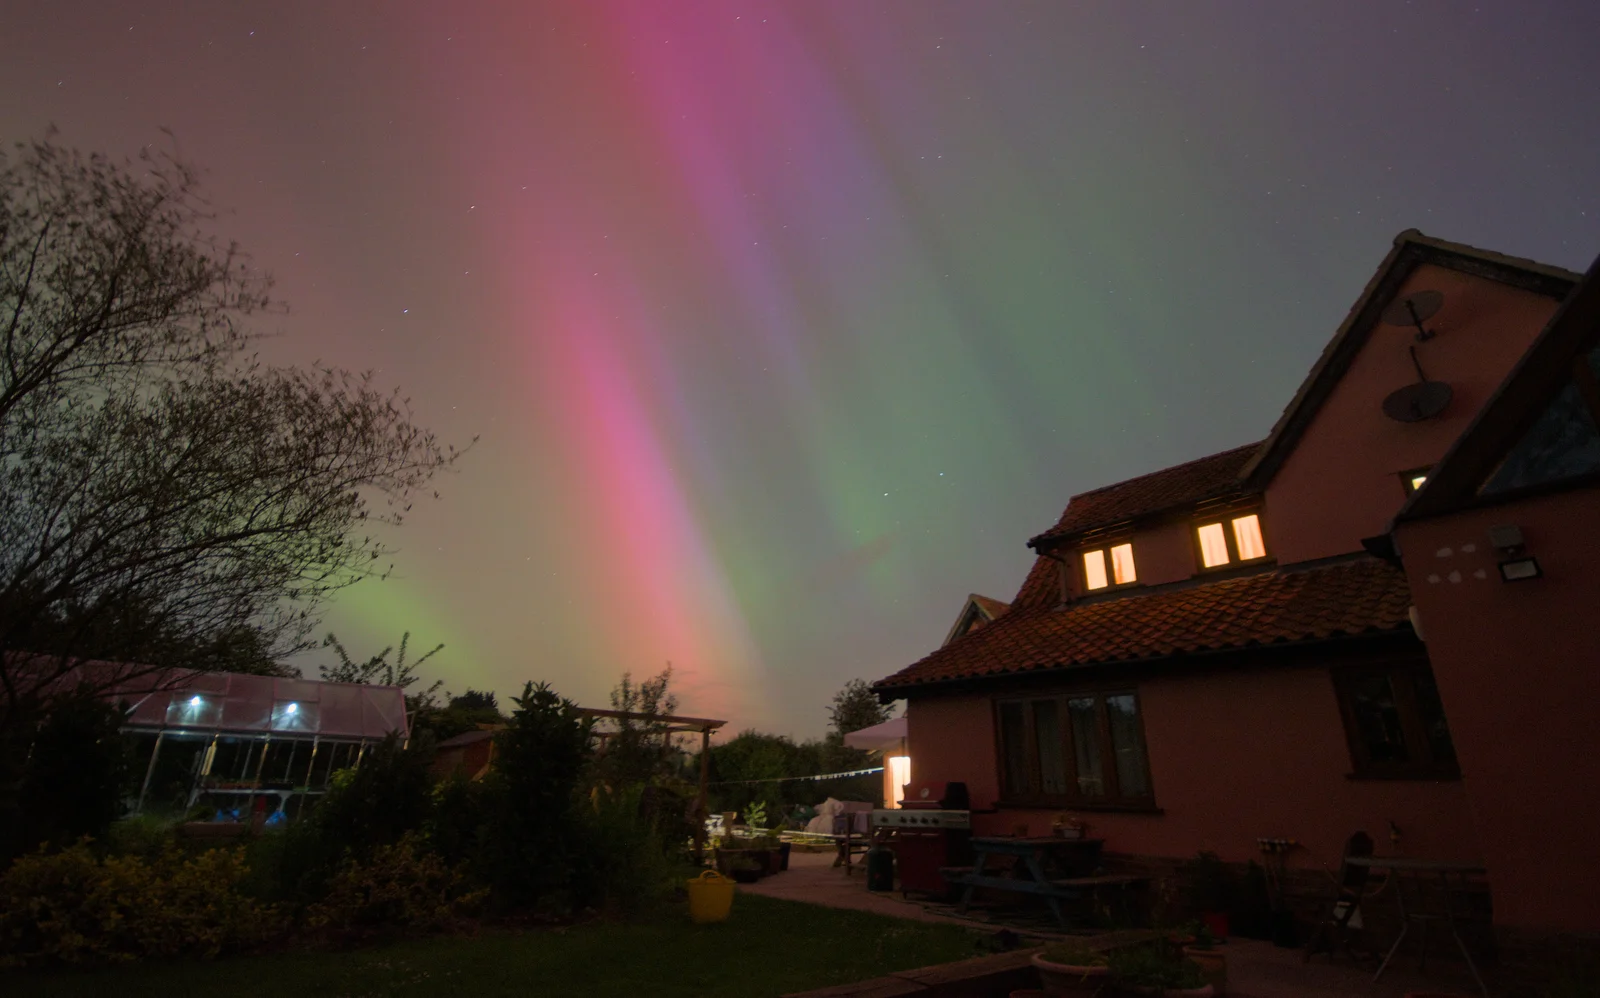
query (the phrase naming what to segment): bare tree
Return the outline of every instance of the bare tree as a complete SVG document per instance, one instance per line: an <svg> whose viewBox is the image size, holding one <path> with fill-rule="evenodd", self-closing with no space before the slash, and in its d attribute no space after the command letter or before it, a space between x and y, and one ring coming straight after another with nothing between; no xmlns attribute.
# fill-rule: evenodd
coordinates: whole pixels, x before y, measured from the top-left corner
<svg viewBox="0 0 1600 998"><path fill-rule="evenodd" d="M272 368L251 357L247 317L270 307L269 282L235 248L207 236L212 217L189 167L155 153L120 162L65 150L49 138L0 153L0 653L0 796L7 782L6 757L14 759L53 691L84 657L108 657L160 667L205 665L192 651L249 630L258 655L285 655L306 647L320 601L338 588L387 570L376 524L400 524L413 499L458 453L412 422L407 399L379 389L371 377L329 368Z"/></svg>

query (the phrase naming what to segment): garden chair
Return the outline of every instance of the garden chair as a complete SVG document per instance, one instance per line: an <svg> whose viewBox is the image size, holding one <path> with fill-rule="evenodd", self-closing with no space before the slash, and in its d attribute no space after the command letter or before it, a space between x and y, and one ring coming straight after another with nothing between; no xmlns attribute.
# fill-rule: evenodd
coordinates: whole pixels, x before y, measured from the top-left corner
<svg viewBox="0 0 1600 998"><path fill-rule="evenodd" d="M1353 857L1369 857L1373 855L1374 841L1364 832L1356 832L1347 839L1337 879L1337 893L1311 934L1305 946L1303 962L1308 962L1315 953L1325 951L1332 957L1341 949L1354 955L1350 945L1351 920L1357 914L1370 871L1369 867L1351 864L1345 861Z"/></svg>

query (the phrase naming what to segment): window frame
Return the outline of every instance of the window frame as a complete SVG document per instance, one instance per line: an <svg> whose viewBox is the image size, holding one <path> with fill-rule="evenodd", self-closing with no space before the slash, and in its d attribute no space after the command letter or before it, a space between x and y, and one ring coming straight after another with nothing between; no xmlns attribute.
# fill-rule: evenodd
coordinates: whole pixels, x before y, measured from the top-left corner
<svg viewBox="0 0 1600 998"><path fill-rule="evenodd" d="M1080 591L1084 595L1090 595L1139 585L1137 557L1133 554L1133 542L1131 536L1112 540L1098 539L1094 546L1086 546L1078 548L1075 566ZM1134 570L1134 578L1124 582L1117 582L1115 576L1115 561L1111 554L1112 550L1123 546L1128 547ZM1106 584L1100 587L1090 588L1085 562L1087 557L1095 554L1100 555L1105 572Z"/></svg>
<svg viewBox="0 0 1600 998"><path fill-rule="evenodd" d="M1194 518L1189 533L1195 564L1199 573L1208 573L1225 571L1243 566L1257 565L1270 562L1274 556L1266 544L1266 531L1261 509L1257 507L1248 507ZM1234 521L1255 515L1261 534L1262 546L1265 553L1259 557L1248 559L1240 559ZM1205 563L1204 549L1200 539L1200 529L1214 524L1221 525L1229 561L1208 567Z"/></svg>
<svg viewBox="0 0 1600 998"><path fill-rule="evenodd" d="M991 701L995 735L1000 807L1068 807L1081 810L1157 811L1142 701L1135 686L1107 686L1088 689L996 696ZM1107 700L1119 696L1132 696L1146 791L1144 795L1124 795L1121 790ZM1069 701L1091 697L1095 698L1096 726L1095 737L1101 760L1101 779L1108 792L1097 796L1082 795L1078 790L1078 774ZM1067 791L1064 795L1043 793L1034 704L1048 701L1055 702L1060 734L1062 767ZM1023 712L1024 754L1027 767L1026 782L1021 792L1013 792L1002 712L1007 704L1021 705Z"/></svg>
<svg viewBox="0 0 1600 998"><path fill-rule="evenodd" d="M1424 721L1417 706L1416 678L1423 673L1433 676L1431 668L1426 662L1391 662L1337 668L1330 671L1352 767L1349 779L1419 780L1434 781L1460 779L1459 754L1448 760L1435 759ZM1354 704L1355 685L1360 681L1381 676L1388 680L1400 721L1401 730L1409 756L1405 762L1386 762L1373 760L1361 735ZM1449 724L1447 713L1444 718L1447 729Z"/></svg>

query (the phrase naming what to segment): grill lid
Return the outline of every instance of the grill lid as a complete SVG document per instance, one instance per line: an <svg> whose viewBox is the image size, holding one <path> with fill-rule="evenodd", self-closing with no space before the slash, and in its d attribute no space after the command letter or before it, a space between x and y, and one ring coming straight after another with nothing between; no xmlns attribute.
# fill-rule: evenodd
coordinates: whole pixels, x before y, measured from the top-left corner
<svg viewBox="0 0 1600 998"><path fill-rule="evenodd" d="M964 782L929 781L929 782L907 784L905 795L901 803L901 808L913 810L969 810L970 806L967 788Z"/></svg>

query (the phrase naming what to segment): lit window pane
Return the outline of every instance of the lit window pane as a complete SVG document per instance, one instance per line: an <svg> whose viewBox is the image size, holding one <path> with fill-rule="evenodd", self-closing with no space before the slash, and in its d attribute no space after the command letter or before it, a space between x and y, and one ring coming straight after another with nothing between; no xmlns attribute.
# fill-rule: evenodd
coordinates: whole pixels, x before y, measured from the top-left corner
<svg viewBox="0 0 1600 998"><path fill-rule="evenodd" d="M1229 560L1224 529L1221 522L1200 527L1198 531L1203 565L1208 568L1226 564Z"/></svg>
<svg viewBox="0 0 1600 998"><path fill-rule="evenodd" d="M1419 475L1421 474L1413 476L1410 480L1411 486L1413 492L1419 490L1426 481L1426 475Z"/></svg>
<svg viewBox="0 0 1600 998"><path fill-rule="evenodd" d="M1114 581L1118 584L1126 584L1136 581L1136 572L1134 562L1132 544L1123 544L1110 548L1110 554Z"/></svg>
<svg viewBox="0 0 1600 998"><path fill-rule="evenodd" d="M1097 550L1083 553L1085 587L1089 590L1094 590L1106 587L1108 582L1103 550Z"/></svg>
<svg viewBox="0 0 1600 998"><path fill-rule="evenodd" d="M1237 547L1241 561L1264 557L1266 553L1258 516L1253 514L1232 521Z"/></svg>

